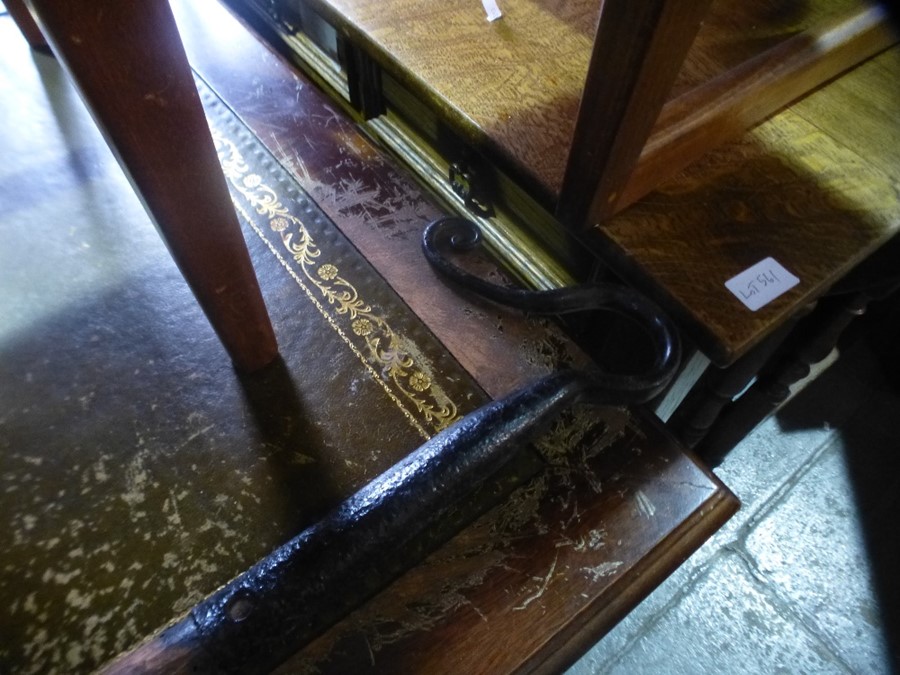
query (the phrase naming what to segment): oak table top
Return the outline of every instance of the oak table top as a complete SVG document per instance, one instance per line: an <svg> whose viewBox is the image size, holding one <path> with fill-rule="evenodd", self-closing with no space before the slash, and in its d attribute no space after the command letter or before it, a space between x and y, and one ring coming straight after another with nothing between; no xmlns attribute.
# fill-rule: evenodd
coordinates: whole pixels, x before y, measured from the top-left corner
<svg viewBox="0 0 900 675"><path fill-rule="evenodd" d="M895 46L745 134L741 139L715 150L610 221L602 224L590 242L611 267L656 299L676 318L698 345L716 362L725 365L744 353L802 307L818 297L900 230L898 179L900 172L900 96L895 85L900 69L900 49ZM797 285L754 312L724 286L729 279L770 257L799 280Z"/></svg>
<svg viewBox="0 0 900 675"><path fill-rule="evenodd" d="M896 190L897 174L896 139L900 133L900 106L895 84L900 65L895 47L852 71L731 142L712 151L617 216L579 235L616 274L656 299L712 361L723 366L734 361L848 273L896 232L900 219ZM547 0L510 0L500 3L504 18L489 23L479 3L459 0L435 4L412 0L309 0L309 4L374 57L387 74L398 80L478 150L502 158L530 184L541 186L548 195L559 195L599 14L595 0L558 3ZM669 95L673 99L723 74L789 36L863 6L852 0L831 0L797 9L762 0L749 3L713 2ZM771 257L797 284L759 309L748 309L724 283Z"/></svg>
<svg viewBox="0 0 900 675"><path fill-rule="evenodd" d="M505 0L499 3L503 17L489 22L480 3L472 0L451 0L439 3L405 0L310 0L309 4L371 54L392 75L435 110L457 133L490 156L500 156L552 196L560 193L600 13L599 0ZM831 0L789 11L772 2L721 2L713 3L672 91L672 98L730 69L804 26L815 24L842 12L848 5L847 0Z"/></svg>

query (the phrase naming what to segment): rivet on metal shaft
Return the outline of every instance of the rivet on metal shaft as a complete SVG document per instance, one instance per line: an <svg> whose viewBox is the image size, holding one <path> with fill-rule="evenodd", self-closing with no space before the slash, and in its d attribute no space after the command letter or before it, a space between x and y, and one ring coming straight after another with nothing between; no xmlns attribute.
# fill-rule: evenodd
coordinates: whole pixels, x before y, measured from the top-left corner
<svg viewBox="0 0 900 675"><path fill-rule="evenodd" d="M249 617L253 610L254 605L251 599L242 593L238 592L231 600L227 607L226 613L229 619L236 623L242 622Z"/></svg>

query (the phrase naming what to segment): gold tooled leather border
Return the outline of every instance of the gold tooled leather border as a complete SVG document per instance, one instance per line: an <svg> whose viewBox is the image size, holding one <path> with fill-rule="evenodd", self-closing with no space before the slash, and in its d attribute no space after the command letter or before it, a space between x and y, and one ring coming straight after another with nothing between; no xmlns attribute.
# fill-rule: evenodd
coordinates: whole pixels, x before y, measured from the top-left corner
<svg viewBox="0 0 900 675"><path fill-rule="evenodd" d="M239 149L240 143L211 120L212 135L239 216L260 238L343 342L362 363L366 370L421 435L426 439L461 418L460 410L439 381L440 376L420 354L413 339L392 327L389 319L378 313L365 298L364 286L342 270L329 256L329 251L318 243L306 223L272 185L265 172L250 164ZM335 227L323 214L317 214L316 221ZM204 96L206 108L219 103Z"/></svg>

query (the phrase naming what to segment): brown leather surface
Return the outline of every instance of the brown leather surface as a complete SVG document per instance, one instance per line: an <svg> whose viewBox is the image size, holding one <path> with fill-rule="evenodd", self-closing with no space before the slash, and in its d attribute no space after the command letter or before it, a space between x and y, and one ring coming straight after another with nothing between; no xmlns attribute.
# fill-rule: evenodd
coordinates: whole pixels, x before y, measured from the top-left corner
<svg viewBox="0 0 900 675"><path fill-rule="evenodd" d="M406 672L481 670L488 662L497 672L527 667L559 669L610 627L699 541L735 508L734 500L645 417L625 419L617 411L588 412L588 420L557 428L557 444L564 436L576 448L566 460L557 455L550 468L485 517L288 663L282 670ZM212 4L198 16L182 9L183 30L194 65L303 185L321 198L322 207L483 386L496 396L508 392L503 382L520 384L547 368L576 357L578 351L556 331L455 295L434 284L418 253L420 227L413 213L434 213L402 172L378 156L366 140L301 77L241 31L223 32L226 21L196 21L214 11ZM398 193L407 195L415 206L386 214L377 197ZM325 134L346 144L335 156L335 147L311 142ZM253 88L229 73L241 62ZM215 52L225 43L229 54Z"/></svg>
<svg viewBox="0 0 900 675"><path fill-rule="evenodd" d="M471 392L476 383L464 376L458 365L344 236L339 232L314 201L263 148L211 91L201 85L205 106L236 210L278 264L280 274L286 273L328 328L319 339L336 342L334 347L359 361L360 374L374 379L385 395L385 402L397 409L425 440L486 399ZM321 383L320 397L343 400L356 383L328 373L332 358L319 362L325 349L307 353ZM380 410L379 402L361 403L361 410Z"/></svg>
<svg viewBox="0 0 900 675"><path fill-rule="evenodd" d="M381 190L399 180L405 196L411 185L336 113L321 115L322 107L285 109L263 79L242 86L271 127L255 133L276 147L284 115L318 121L278 158L318 192L314 201L209 91L200 86L250 251L279 338L283 362L253 377L237 376L154 231L134 203L76 231L64 212L34 211L50 187L82 187L107 208L131 190L96 134L72 148L55 129L93 129L82 108L70 100L56 111L47 107L42 80L65 87L56 62L34 55L36 70L21 65L31 58L7 22L2 54L18 63L20 97L0 104L29 120L12 145L42 159L39 170L26 163L4 179L3 192L15 206L14 219L3 219L4 246L15 246L23 304L42 302L40 287L71 285L63 301L0 343L1 550L0 589L0 670L85 672L95 668L171 621L421 442L422 437L485 400L478 367L461 366L394 291L415 268L387 281L380 275L393 251L393 268L417 264L418 217L437 211L419 194L411 211L383 198L384 218L367 217L378 196L353 204L333 197L359 193L345 182L356 176ZM532 662L569 660L610 626L726 518L735 505L728 492L647 420L610 408L582 423L558 428L546 451L550 468L525 492L462 538L473 567L448 549L455 572L429 564L379 600L401 613L460 597L515 597L540 648L521 651ZM446 308L435 300L446 290L420 276L413 301L460 324L459 351L489 345L474 364L506 351L511 382L557 366L570 351L561 338L519 318L470 307L458 298ZM517 566L524 546L534 547L532 557L556 599L551 623L544 622L531 570ZM476 612L460 622L458 611L493 611L481 600L432 615L457 631L457 645L466 645L467 629L481 621ZM87 292L60 274L80 264L106 270L105 285ZM569 595L564 575L547 574L553 554L569 540L555 567L579 578L589 598ZM417 620L403 634L432 649L442 643L421 631L434 624ZM573 443L587 455L591 470L580 471L581 454L572 455L576 475L558 452ZM287 80L295 99L321 96L302 80ZM308 166L284 161L301 148L325 150L293 155L314 158ZM498 371L488 369L485 381L500 389ZM337 220L353 243L329 224ZM473 324L457 318L482 313ZM366 262L369 248L380 266Z"/></svg>
<svg viewBox="0 0 900 675"><path fill-rule="evenodd" d="M583 362L584 356L547 320L523 320L521 314L458 293L436 281L420 251L420 235L426 224L444 213L399 163L391 160L317 88L268 49L216 1L173 3L187 52L195 70L225 101L343 232L468 372L472 373L491 398L502 396L557 367L561 361ZM482 262L475 269L486 275L498 275L494 264Z"/></svg>

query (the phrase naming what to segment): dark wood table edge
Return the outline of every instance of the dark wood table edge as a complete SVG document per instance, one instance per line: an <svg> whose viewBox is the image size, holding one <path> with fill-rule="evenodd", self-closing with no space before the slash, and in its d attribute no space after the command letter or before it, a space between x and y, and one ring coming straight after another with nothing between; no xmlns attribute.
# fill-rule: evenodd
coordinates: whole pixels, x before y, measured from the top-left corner
<svg viewBox="0 0 900 675"><path fill-rule="evenodd" d="M710 498L674 531L669 542L659 544L654 551L644 557L615 583L612 600L586 621L557 634L541 653L532 658L520 673L547 675L563 672L577 661L655 590L710 537L739 510L740 502L728 488L716 480L720 487Z"/></svg>
<svg viewBox="0 0 900 675"><path fill-rule="evenodd" d="M684 521L616 581L607 596L611 601L601 607L590 617L573 617L566 629L558 633L537 653L528 660L521 673L548 675L562 672L570 667L652 593L734 515L741 507L741 501L692 450L685 448L669 430L650 412L642 407L633 408L634 417L642 424L650 425L661 434L661 440L678 448L685 459L693 463L713 484L715 491Z"/></svg>

